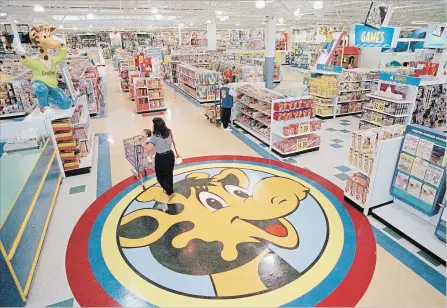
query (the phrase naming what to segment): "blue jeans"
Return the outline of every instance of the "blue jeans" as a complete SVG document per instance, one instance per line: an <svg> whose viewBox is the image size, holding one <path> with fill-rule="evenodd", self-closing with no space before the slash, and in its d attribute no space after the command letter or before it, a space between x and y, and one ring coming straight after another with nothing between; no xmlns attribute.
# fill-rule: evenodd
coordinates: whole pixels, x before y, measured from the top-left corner
<svg viewBox="0 0 447 308"><path fill-rule="evenodd" d="M61 109L69 109L72 104L72 100L59 88L53 88L48 86L41 81L36 80L31 83L32 89L37 97L40 108L44 108L49 106L50 104L56 106Z"/></svg>

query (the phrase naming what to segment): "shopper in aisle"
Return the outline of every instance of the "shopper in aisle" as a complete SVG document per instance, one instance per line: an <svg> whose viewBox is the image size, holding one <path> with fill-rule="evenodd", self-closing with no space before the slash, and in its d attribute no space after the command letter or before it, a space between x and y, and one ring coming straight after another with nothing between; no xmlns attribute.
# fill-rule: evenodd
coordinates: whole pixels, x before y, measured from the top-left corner
<svg viewBox="0 0 447 308"><path fill-rule="evenodd" d="M222 119L223 127L226 131L230 131L232 130L229 126L229 124L231 116L231 110L233 106L233 97L230 93L230 89L229 87L225 86L221 89L221 105L222 109L221 113L222 113L221 117ZM227 78L224 82L225 85L226 85L230 82Z"/></svg>
<svg viewBox="0 0 447 308"><path fill-rule="evenodd" d="M174 197L173 182L173 171L175 163L175 159L179 157L174 140L172 132L166 125L163 119L156 116L153 120L153 134L143 143L143 147L149 152L155 147L156 154L155 155L155 171L157 180L166 193L169 197L168 203ZM163 210L167 210L167 205L162 203ZM173 145L176 154L174 155L171 144Z"/></svg>

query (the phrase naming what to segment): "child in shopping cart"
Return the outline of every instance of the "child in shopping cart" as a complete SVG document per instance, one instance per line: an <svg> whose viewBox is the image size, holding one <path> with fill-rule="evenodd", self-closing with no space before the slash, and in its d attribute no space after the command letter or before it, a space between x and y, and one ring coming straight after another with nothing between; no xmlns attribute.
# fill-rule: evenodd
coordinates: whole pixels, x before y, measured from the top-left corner
<svg viewBox="0 0 447 308"><path fill-rule="evenodd" d="M153 147L150 149L144 148L144 153L149 163L150 169L153 169L154 167L155 159L155 155L156 151L155 147ZM143 135L141 141L147 143L149 143L149 140L152 135L152 133L150 129L144 129L143 131Z"/></svg>

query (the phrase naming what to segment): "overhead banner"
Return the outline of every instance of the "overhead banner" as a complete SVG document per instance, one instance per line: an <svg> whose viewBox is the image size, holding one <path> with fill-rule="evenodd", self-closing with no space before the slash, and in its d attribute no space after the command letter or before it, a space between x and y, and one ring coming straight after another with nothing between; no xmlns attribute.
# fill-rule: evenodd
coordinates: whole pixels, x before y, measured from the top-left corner
<svg viewBox="0 0 447 308"><path fill-rule="evenodd" d="M392 48L396 47L400 32L400 28L388 27L382 27L378 30L361 24L355 24L355 39L354 43L355 47L364 48L378 47L381 48Z"/></svg>
<svg viewBox="0 0 447 308"><path fill-rule="evenodd" d="M379 72L379 80L381 81L392 82L406 85L410 86L414 86L418 87L420 85L421 79L416 77L401 75L392 74L384 72Z"/></svg>
<svg viewBox="0 0 447 308"><path fill-rule="evenodd" d="M437 25L433 24L429 24L427 30L426 38L424 46L426 48L446 48L447 42L447 30L445 26Z"/></svg>

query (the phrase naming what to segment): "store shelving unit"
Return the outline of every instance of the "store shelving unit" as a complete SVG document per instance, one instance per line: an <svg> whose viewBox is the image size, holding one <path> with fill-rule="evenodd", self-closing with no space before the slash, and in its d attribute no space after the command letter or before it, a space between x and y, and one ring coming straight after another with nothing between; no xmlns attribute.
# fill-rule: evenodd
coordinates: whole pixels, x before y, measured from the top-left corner
<svg viewBox="0 0 447 308"><path fill-rule="evenodd" d="M377 90L365 95L369 100L363 104L363 114L360 123L359 129L363 129L373 127L380 127L398 124L407 124L411 123L412 111L414 108L416 100L418 86L389 80L390 76L401 76L397 79L405 80L409 79L415 81L420 78L397 75L390 75L389 73L381 72L378 75L383 77L379 79ZM382 89L394 88L394 91L402 91L403 95L392 95L390 91L386 92Z"/></svg>
<svg viewBox="0 0 447 308"><path fill-rule="evenodd" d="M201 103L212 102L219 100L219 89L218 85L219 77L219 73L215 72L205 69L198 68L188 64L181 63L177 65L177 69L178 83L176 86L188 95L196 100Z"/></svg>
<svg viewBox="0 0 447 308"><path fill-rule="evenodd" d="M238 94L236 100L236 111L234 123L270 147L273 152L283 157L295 155L313 150L319 150L320 140L319 132L321 128L321 122L313 118L314 112L313 100L309 97L303 97L287 98L282 94L260 87L250 84L236 84L235 89Z"/></svg>
<svg viewBox="0 0 447 308"><path fill-rule="evenodd" d="M93 160L95 144L95 135L91 128L87 99L86 95L81 95L76 100L75 106L66 110L56 109L52 109L50 114L46 117L41 113L39 109L36 109L26 117L25 121L33 121L45 118L47 124L47 129L50 133L54 143L58 146L57 159L60 166L65 172L65 176L69 176L87 173L89 173L93 164Z"/></svg>
<svg viewBox="0 0 447 308"><path fill-rule="evenodd" d="M163 85L161 77L138 77L133 79L133 85L135 101L135 110L138 114L164 111L167 109L164 103L164 92Z"/></svg>
<svg viewBox="0 0 447 308"><path fill-rule="evenodd" d="M369 99L365 96L371 91L372 73L368 71L356 69L344 70L340 67L329 65L325 65L317 64L317 70L311 71L312 77L310 80L310 92L316 101L316 115L320 118L332 118L349 115L362 114L362 104Z"/></svg>
<svg viewBox="0 0 447 308"><path fill-rule="evenodd" d="M304 41L302 42L294 42L292 45L292 50L290 58L290 65L299 69L307 70L314 66L319 51L322 47L323 43L314 41Z"/></svg>

